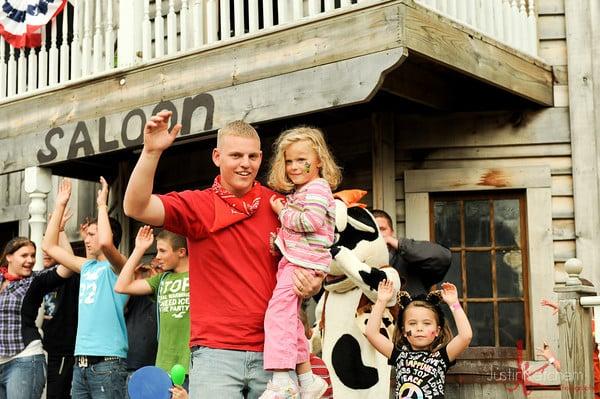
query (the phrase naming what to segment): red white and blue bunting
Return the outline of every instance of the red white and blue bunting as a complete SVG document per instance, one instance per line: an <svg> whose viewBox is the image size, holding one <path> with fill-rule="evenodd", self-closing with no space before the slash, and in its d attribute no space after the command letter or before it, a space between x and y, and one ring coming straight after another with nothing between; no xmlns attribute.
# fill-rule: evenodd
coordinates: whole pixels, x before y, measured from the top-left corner
<svg viewBox="0 0 600 399"><path fill-rule="evenodd" d="M68 0L4 0L0 11L0 33L9 44L16 48L31 47L39 47L41 44L41 37L40 28L44 26L64 8Z"/></svg>

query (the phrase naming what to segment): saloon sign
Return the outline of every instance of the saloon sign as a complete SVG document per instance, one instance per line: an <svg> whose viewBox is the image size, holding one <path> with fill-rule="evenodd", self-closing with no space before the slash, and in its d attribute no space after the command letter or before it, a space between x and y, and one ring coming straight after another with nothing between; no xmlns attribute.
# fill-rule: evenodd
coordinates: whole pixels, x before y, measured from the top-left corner
<svg viewBox="0 0 600 399"><path fill-rule="evenodd" d="M189 135L191 131L208 131L213 128L214 100L211 94L204 93L196 96L172 101L164 101L152 106L137 108L124 112L92 120L78 122L50 129L45 135L43 148L39 149L36 154L39 164L45 164L56 160L59 156L59 149L66 150L66 157L60 157L69 160L107 152L127 147L143 145L143 128L149 117L163 109L172 111L171 127L179 121L182 125L181 136Z"/></svg>
<svg viewBox="0 0 600 399"><path fill-rule="evenodd" d="M233 120L242 120L253 123L288 117L365 101L369 99L381 84L383 75L407 55L399 48L278 75L203 92L192 93L187 96L148 104L140 97L141 106L112 112L99 105L86 114L99 115L93 118L77 118L77 102L56 105L53 109L58 117L53 120L65 120L67 114L73 122L52 126L52 121L28 119L26 114L18 121L18 125L0 130L0 174L21 170L31 166L48 166L63 162L141 146L143 142L143 128L147 120L154 114L163 109L172 111L171 124L182 123L181 137L198 136L215 130ZM0 112L10 112L10 104L4 108L0 104ZM46 124L47 128L40 131L38 127ZM165 87L164 94L168 99L168 91Z"/></svg>

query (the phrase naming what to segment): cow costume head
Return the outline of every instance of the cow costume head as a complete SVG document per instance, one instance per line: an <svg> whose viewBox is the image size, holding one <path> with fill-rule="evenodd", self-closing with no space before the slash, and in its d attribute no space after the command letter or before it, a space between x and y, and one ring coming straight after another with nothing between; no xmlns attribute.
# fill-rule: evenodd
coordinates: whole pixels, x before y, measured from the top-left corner
<svg viewBox="0 0 600 399"><path fill-rule="evenodd" d="M363 204L356 204L366 192L358 190L353 190L334 194L336 201L336 233L335 242L331 250L333 258L325 285L326 294L322 296L317 307L317 320L321 320L319 332L313 340L313 347L322 346L323 359L328 366L332 379L333 389L336 397L369 399L389 397L390 368L385 357L377 352L366 339L364 332L371 308L377 297L377 288L380 281L388 279L393 282L397 291L400 287L400 280L397 271L388 265L389 256L386 244L379 231L378 226L373 216ZM385 311L381 328L391 336L394 322L390 311Z"/></svg>
<svg viewBox="0 0 600 399"><path fill-rule="evenodd" d="M361 198L366 194L366 191L360 190L345 190L335 194L336 201L335 230L335 238L334 247L343 247L352 251L355 257L365 264L375 268L379 268L388 263L388 253L386 244L379 231L377 223L372 214L367 210L365 205L357 202ZM330 274L337 276L345 275L344 270L339 267L337 262L334 258L330 266ZM334 256L337 254L334 249Z"/></svg>

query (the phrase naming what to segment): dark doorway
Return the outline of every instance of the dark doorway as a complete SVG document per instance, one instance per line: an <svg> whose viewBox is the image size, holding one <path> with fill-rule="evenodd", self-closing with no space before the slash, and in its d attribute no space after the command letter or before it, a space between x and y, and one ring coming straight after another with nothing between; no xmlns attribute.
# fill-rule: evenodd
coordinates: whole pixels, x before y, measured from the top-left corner
<svg viewBox="0 0 600 399"><path fill-rule="evenodd" d="M6 244L14 237L18 236L19 232L19 221L13 221L15 222L0 223L0 252L3 252Z"/></svg>

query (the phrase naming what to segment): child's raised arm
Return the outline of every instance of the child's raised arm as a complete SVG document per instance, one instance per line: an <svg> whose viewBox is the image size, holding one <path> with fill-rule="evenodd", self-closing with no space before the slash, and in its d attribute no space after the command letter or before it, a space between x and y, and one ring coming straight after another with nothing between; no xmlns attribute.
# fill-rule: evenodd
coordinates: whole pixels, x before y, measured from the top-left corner
<svg viewBox="0 0 600 399"><path fill-rule="evenodd" d="M441 285L442 289L442 297L444 301L449 307L453 315L455 323L457 327L458 333L447 345L446 350L450 361L454 361L470 344L472 337L472 331L470 323L458 299L456 286L450 283L446 282Z"/></svg>
<svg viewBox="0 0 600 399"><path fill-rule="evenodd" d="M83 264L87 261L87 259L75 256L73 253L66 250L59 245L59 241L60 227L66 207L71 195L71 183L69 179L63 179L60 183L59 188L55 202L55 208L48 223L45 235L42 244L42 249L59 264L75 272L79 273ZM59 274L66 276L66 272L61 274L62 268L59 268Z"/></svg>
<svg viewBox="0 0 600 399"><path fill-rule="evenodd" d="M391 357L394 346L393 342L387 337L380 333L380 327L384 310L394 294L394 289L393 282L388 280L384 280L379 283L377 300L372 309L366 328L365 334L368 340L378 351L389 359Z"/></svg>
<svg viewBox="0 0 600 399"><path fill-rule="evenodd" d="M108 212L108 185L106 181L103 177L100 177L101 188L98 192L97 198L98 214L98 238L100 247L102 252L113 267L116 273L119 273L126 261L126 257L120 253L113 243L113 236L110 224Z"/></svg>
<svg viewBox="0 0 600 399"><path fill-rule="evenodd" d="M135 243L135 247L131 255L125 264L119 275L114 288L115 292L120 293L134 295L147 295L152 294L153 291L151 287L145 279L139 280L135 280L134 272L136 267L140 262L145 252L152 244L154 240L153 230L147 225L140 228L136 237Z"/></svg>

